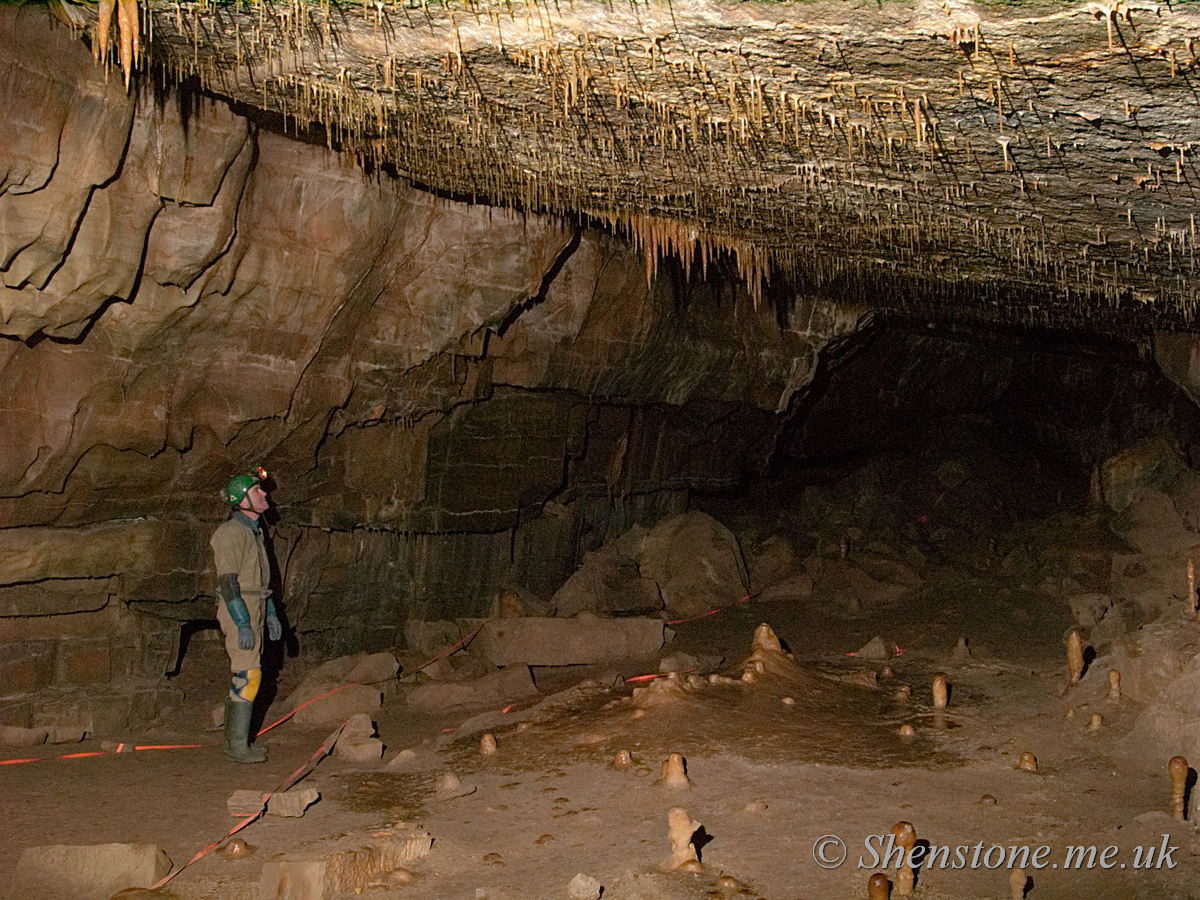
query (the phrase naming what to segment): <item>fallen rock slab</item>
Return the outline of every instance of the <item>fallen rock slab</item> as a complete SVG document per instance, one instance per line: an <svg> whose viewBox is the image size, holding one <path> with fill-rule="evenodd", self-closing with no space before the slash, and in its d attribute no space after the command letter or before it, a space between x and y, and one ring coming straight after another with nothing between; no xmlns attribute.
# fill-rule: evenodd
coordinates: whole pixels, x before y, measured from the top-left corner
<svg viewBox="0 0 1200 900"><path fill-rule="evenodd" d="M266 814L283 817L301 817L307 808L320 799L320 792L313 788L301 789L270 794L266 798ZM254 815L262 811L265 796L261 791L243 790L235 790L227 800L227 808L230 814L235 816Z"/></svg>
<svg viewBox="0 0 1200 900"><path fill-rule="evenodd" d="M334 752L335 757L345 762L353 764L367 764L377 762L382 758L384 747L382 740L371 737L343 737L337 741Z"/></svg>
<svg viewBox="0 0 1200 900"><path fill-rule="evenodd" d="M289 697L285 704L289 708L295 708L315 697L321 698L298 710L293 719L296 724L304 726L339 724L357 714L374 712L382 707L382 692L378 687L356 684L344 685L326 684L314 686L310 691L298 691ZM321 695L333 690L326 697Z"/></svg>
<svg viewBox="0 0 1200 900"><path fill-rule="evenodd" d="M27 728L15 726L1 726L0 731L0 744L8 746L37 746L43 744L47 741L49 731L47 727L33 728Z"/></svg>
<svg viewBox="0 0 1200 900"><path fill-rule="evenodd" d="M516 618L490 621L484 625L471 645L472 650L497 666L527 665L558 666L602 663L615 660L656 656L664 642L663 621L655 618L603 619L582 614L575 618Z"/></svg>
<svg viewBox="0 0 1200 900"><path fill-rule="evenodd" d="M433 682L417 687L408 693L407 702L410 706L432 710L465 705L497 705L539 694L526 665L516 665L480 678L455 682Z"/></svg>
<svg viewBox="0 0 1200 900"><path fill-rule="evenodd" d="M52 845L27 848L20 856L13 879L14 896L53 900L107 900L126 888L148 888L171 872L172 864L165 852L155 845L142 843L114 844L92 845Z"/></svg>
<svg viewBox="0 0 1200 900"><path fill-rule="evenodd" d="M429 853L433 838L423 829L406 822L390 829L344 836L334 840L308 845L278 856L264 864L260 885L259 897L270 898L285 897L289 900L327 900L345 893L361 894L372 880L379 876L418 861Z"/></svg>

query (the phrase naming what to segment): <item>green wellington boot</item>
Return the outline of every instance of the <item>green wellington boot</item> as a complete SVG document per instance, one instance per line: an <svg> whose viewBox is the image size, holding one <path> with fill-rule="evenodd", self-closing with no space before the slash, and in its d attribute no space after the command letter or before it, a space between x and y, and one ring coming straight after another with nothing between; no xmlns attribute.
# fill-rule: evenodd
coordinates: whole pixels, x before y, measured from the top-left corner
<svg viewBox="0 0 1200 900"><path fill-rule="evenodd" d="M267 758L267 751L265 747L249 744L249 734L251 723L253 704L248 702L238 702L227 698L225 705L225 716L224 727L225 733L224 754L230 760L241 763L256 763L265 762Z"/></svg>

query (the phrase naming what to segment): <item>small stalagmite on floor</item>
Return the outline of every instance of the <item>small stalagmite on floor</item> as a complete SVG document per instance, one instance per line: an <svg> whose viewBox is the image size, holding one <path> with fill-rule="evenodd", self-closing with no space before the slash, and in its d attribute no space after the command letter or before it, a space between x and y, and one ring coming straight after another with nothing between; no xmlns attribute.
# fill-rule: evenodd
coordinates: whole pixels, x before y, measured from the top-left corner
<svg viewBox="0 0 1200 900"><path fill-rule="evenodd" d="M481 738L480 743L480 754L484 756L489 756L495 754L497 750L497 744L495 736L489 733L485 733Z"/></svg>
<svg viewBox="0 0 1200 900"><path fill-rule="evenodd" d="M1112 668L1108 673L1109 688L1106 699L1111 703L1119 703L1121 699L1120 672Z"/></svg>
<svg viewBox="0 0 1200 900"><path fill-rule="evenodd" d="M1088 726L1089 730L1096 731L1100 730L1105 724L1102 714L1098 713L1092 713L1090 717Z"/></svg>
<svg viewBox="0 0 1200 900"><path fill-rule="evenodd" d="M1020 756L1017 768L1022 771L1037 772L1037 761L1035 755L1029 751L1023 751Z"/></svg>
<svg viewBox="0 0 1200 900"><path fill-rule="evenodd" d="M632 695L633 703L640 709L672 704L687 697L687 682L676 672L671 672L652 680L647 686L634 688Z"/></svg>
<svg viewBox="0 0 1200 900"><path fill-rule="evenodd" d="M661 783L667 786L677 788L690 788L690 782L687 775L683 756L679 753L671 753L662 765L662 772Z"/></svg>
<svg viewBox="0 0 1200 900"><path fill-rule="evenodd" d="M758 674L792 674L797 667L790 654L785 652L778 637L768 624L762 623L756 628L752 641L751 653L743 665L743 681L753 682ZM751 676L748 680L747 675Z"/></svg>
<svg viewBox="0 0 1200 900"><path fill-rule="evenodd" d="M627 749L620 749L615 752L612 762L613 767L621 771L626 771L631 767L633 762L631 754Z"/></svg>
<svg viewBox="0 0 1200 900"><path fill-rule="evenodd" d="M671 844L671 855L660 867L665 871L674 871L683 870L698 871L700 866L698 855L692 838L701 827L701 823L691 819L686 809L679 807L674 807L668 811L668 837Z"/></svg>
<svg viewBox="0 0 1200 900"><path fill-rule="evenodd" d="M971 652L967 640L966 636L960 636L952 653L952 660L957 663L963 663L969 660L971 656Z"/></svg>
<svg viewBox="0 0 1200 900"><path fill-rule="evenodd" d="M1018 867L1013 869L1010 875L1010 882L1011 896L1012 900L1024 900L1027 876L1023 868Z"/></svg>
<svg viewBox="0 0 1200 900"><path fill-rule="evenodd" d="M867 895L869 900L889 900L890 894L890 883L886 873L878 872L871 875L868 881Z"/></svg>
<svg viewBox="0 0 1200 900"><path fill-rule="evenodd" d="M946 677L944 673L938 672L933 676L932 687L932 697L934 709L945 709L948 704L948 689Z"/></svg>
<svg viewBox="0 0 1200 900"><path fill-rule="evenodd" d="M908 822L902 821L895 824L890 832L895 836L895 845L904 848L904 857L903 862L897 872L895 883L895 890L898 897L907 897L913 894L915 879L915 873L910 863L910 856L916 842L915 826Z"/></svg>
<svg viewBox="0 0 1200 900"><path fill-rule="evenodd" d="M1066 649L1071 685L1080 683L1084 666L1084 647L1081 633L1076 629L1072 629L1066 640Z"/></svg>
<svg viewBox="0 0 1200 900"><path fill-rule="evenodd" d="M1175 756L1169 761L1168 770L1172 785L1172 813L1174 818L1182 821L1185 817L1186 787L1189 767L1186 759L1181 756Z"/></svg>

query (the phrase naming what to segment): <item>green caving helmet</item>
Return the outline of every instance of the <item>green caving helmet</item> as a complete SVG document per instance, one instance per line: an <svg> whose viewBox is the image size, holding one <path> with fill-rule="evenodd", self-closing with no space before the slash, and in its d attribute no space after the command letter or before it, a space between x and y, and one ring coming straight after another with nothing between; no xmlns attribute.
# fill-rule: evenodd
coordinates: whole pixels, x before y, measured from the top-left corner
<svg viewBox="0 0 1200 900"><path fill-rule="evenodd" d="M231 479L224 490L224 497L229 506L237 507L251 488L262 483L267 474L259 466L255 472L238 475Z"/></svg>

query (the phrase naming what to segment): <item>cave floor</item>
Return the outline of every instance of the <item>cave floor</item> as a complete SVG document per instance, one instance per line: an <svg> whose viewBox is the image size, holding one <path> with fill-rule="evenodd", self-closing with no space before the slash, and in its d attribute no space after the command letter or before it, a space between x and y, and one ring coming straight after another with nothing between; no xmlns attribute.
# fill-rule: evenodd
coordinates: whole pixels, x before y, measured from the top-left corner
<svg viewBox="0 0 1200 900"><path fill-rule="evenodd" d="M796 659L796 672L750 684L716 684L663 692L663 703L632 703L629 686L606 686L590 670L534 670L542 695L562 691L558 712L524 720L494 729L499 752L481 757L476 733L454 731L481 708L416 715L395 695L375 717L390 760L403 747L417 752L404 770L324 759L302 783L323 795L301 818L264 817L240 832L254 852L242 858L215 849L151 897L255 899L264 861L315 840L415 821L433 836L433 850L411 867L412 883L366 887L367 895L419 898L561 898L577 872L598 878L606 898L760 897L783 900L864 897L879 845L897 821L913 822L919 840L965 850L918 874L916 896L928 898L1009 898L1008 847L1046 848L1027 869L1029 898L1180 898L1200 896L1200 846L1192 823L1172 820L1167 765L1130 736L1138 704L1106 702L1106 673L1090 670L1071 688L1061 641L1068 613L1044 608L1044 597L1011 595L1002 619L985 599L989 582L955 579L931 585L899 605L838 615L810 600L751 601L679 627L670 649L725 658L720 670L737 677L759 622L769 623ZM271 760L260 766L234 766L219 752L220 733L206 728L210 709L220 702L222 658L216 641L197 641L177 677L189 701L131 740L152 744L201 743L199 748L145 751L14 765L2 769L5 834L0 874L9 874L25 846L145 841L161 846L178 866L233 827L225 801L235 789L272 790L309 758L330 731L285 723L267 736ZM666 811L677 805L701 824L703 873L659 872L669 852ZM663 760L673 751L685 755L691 786L677 789L658 783ZM844 842L847 860L835 869L816 865L813 845L829 834ZM458 799L434 801L434 783L448 770L477 790ZM903 652L887 662L847 656L877 634ZM1138 847L1160 847L1165 834L1173 850L1162 868L1133 869ZM946 712L932 710L930 682L935 671L946 672L952 691ZM1092 867L1063 869L1069 847L1097 847ZM630 750L635 764L623 772L610 763L618 749ZM626 678L656 671L654 660L622 667ZM971 637L972 654L956 660L952 651L960 634ZM1036 774L1015 768L1023 750L1037 755ZM77 753L99 748L87 743L38 750ZM894 688L912 685L911 703L894 702ZM1106 722L1098 731L1086 727L1097 710ZM903 723L915 726L914 738L897 735ZM737 878L737 887L716 885L721 875ZM851 684L875 676L878 689ZM267 721L287 712L277 702Z"/></svg>

